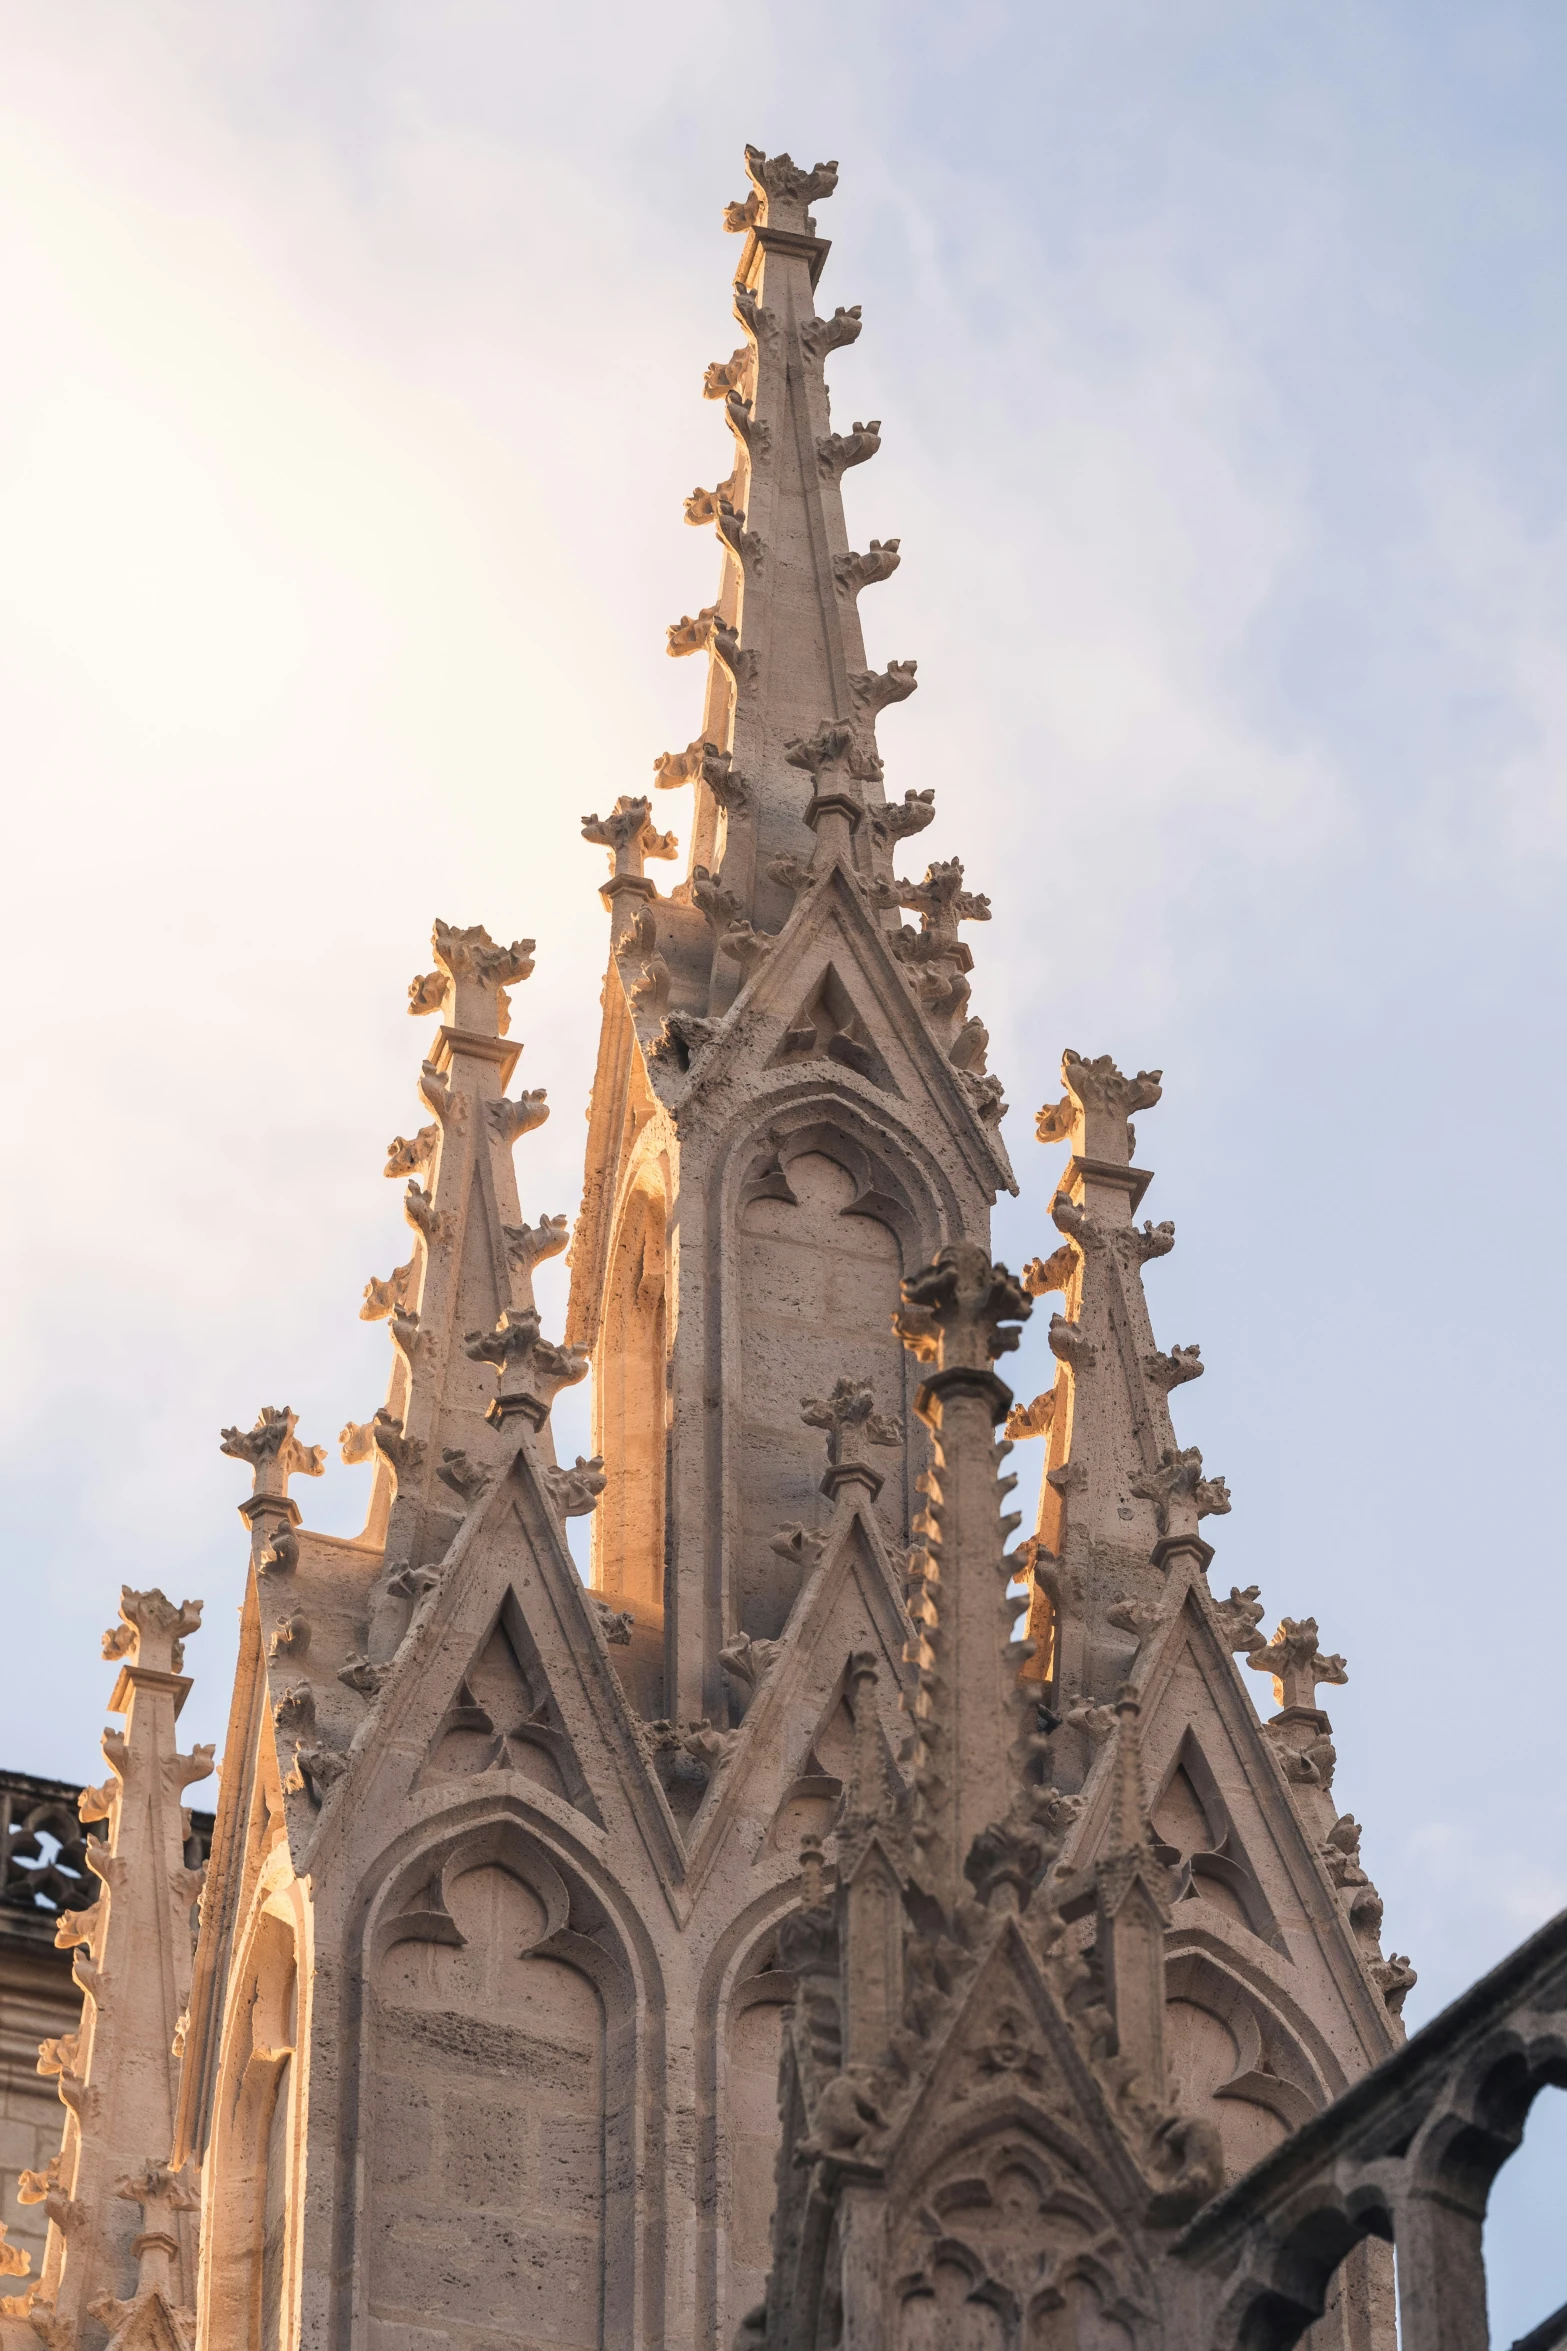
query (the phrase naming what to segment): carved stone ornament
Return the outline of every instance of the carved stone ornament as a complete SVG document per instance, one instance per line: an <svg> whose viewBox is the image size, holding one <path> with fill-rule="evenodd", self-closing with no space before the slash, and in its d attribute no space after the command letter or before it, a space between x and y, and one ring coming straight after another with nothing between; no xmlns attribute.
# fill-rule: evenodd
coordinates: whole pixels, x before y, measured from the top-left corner
<svg viewBox="0 0 1567 2351"><path fill-rule="evenodd" d="M813 360L820 361L833 349L852 344L862 332L862 306L857 304L847 309L840 305L829 318L815 317L804 322L800 330L801 346Z"/></svg>
<svg viewBox="0 0 1567 2351"><path fill-rule="evenodd" d="M492 1132L501 1144L510 1145L545 1122L549 1115L546 1089L540 1088L524 1092L514 1099L504 1098L487 1104L487 1115Z"/></svg>
<svg viewBox="0 0 1567 2351"><path fill-rule="evenodd" d="M851 467L867 461L877 453L881 444L880 420L874 419L866 423L856 420L850 435L830 434L817 441L817 455L822 472L830 478L838 478Z"/></svg>
<svg viewBox="0 0 1567 2351"><path fill-rule="evenodd" d="M1144 1357L1144 1373L1152 1386L1165 1391L1202 1377L1206 1366L1201 1362L1200 1346L1194 1344L1184 1347L1178 1345L1167 1353L1154 1351Z"/></svg>
<svg viewBox="0 0 1567 2351"><path fill-rule="evenodd" d="M359 1319L369 1321L384 1319L413 1307L419 1286L417 1262L411 1259L383 1281L373 1277L366 1286Z"/></svg>
<svg viewBox="0 0 1567 2351"><path fill-rule="evenodd" d="M781 1653L784 1645L782 1641L756 1638L743 1631L736 1634L720 1652L719 1661L725 1672L745 1687L753 1690L758 1687Z"/></svg>
<svg viewBox="0 0 1567 2351"><path fill-rule="evenodd" d="M518 1273L527 1273L535 1265L558 1255L568 1247L571 1234L570 1218L564 1213L554 1216L544 1215L536 1225L506 1226L502 1228L510 1266Z"/></svg>
<svg viewBox="0 0 1567 2351"><path fill-rule="evenodd" d="M438 973L412 983L409 1010L415 1014L446 1010L456 1028L473 1033L505 1036L509 1025L509 989L529 979L534 967L535 942L527 939L498 944L481 924L459 928L437 917L432 931L432 950L448 984L441 987Z"/></svg>
<svg viewBox="0 0 1567 2351"><path fill-rule="evenodd" d="M1259 1594L1260 1588L1256 1584L1243 1588L1231 1587L1228 1600L1213 1603L1222 1634L1228 1647L1235 1653L1250 1653L1265 1646L1265 1637L1258 1629L1264 1610Z"/></svg>
<svg viewBox="0 0 1567 2351"><path fill-rule="evenodd" d="M597 1594L589 1594L590 1602L600 1629L607 1644L613 1646L627 1646L631 1644L635 1623L635 1614L630 1608L616 1610L608 1600Z"/></svg>
<svg viewBox="0 0 1567 2351"><path fill-rule="evenodd" d="M496 1367L498 1394L490 1416L502 1421L511 1409L519 1410L540 1427L555 1394L564 1386L576 1384L586 1376L590 1358L585 1348L557 1346L543 1338L540 1315L533 1307L504 1309L492 1331L465 1333L464 1350L470 1359L490 1363Z"/></svg>
<svg viewBox="0 0 1567 2351"><path fill-rule="evenodd" d="M1200 1448L1164 1449L1157 1467L1131 1480L1131 1492L1154 1502L1161 1531L1167 1535L1187 1532L1187 1519L1194 1533L1196 1521L1206 1516L1228 1514L1232 1504L1224 1479L1203 1477Z"/></svg>
<svg viewBox="0 0 1567 2351"><path fill-rule="evenodd" d="M641 875L645 859L670 860L678 855L678 843L673 833L660 832L651 821L650 803L645 796L621 795L608 817L599 817L596 813L584 816L580 822L583 839L609 849L612 873Z"/></svg>
<svg viewBox="0 0 1567 2351"><path fill-rule="evenodd" d="M1284 1617L1269 1643L1255 1647L1245 1661L1249 1669L1273 1675L1276 1704L1282 1709L1315 1708L1317 1684L1342 1685L1349 1679L1343 1656L1321 1654L1316 1619L1294 1620Z"/></svg>
<svg viewBox="0 0 1567 2351"><path fill-rule="evenodd" d="M935 787L927 787L921 790L909 789L900 800L869 811L872 834L879 842L889 847L898 840L910 837L925 829L935 820Z"/></svg>
<svg viewBox="0 0 1567 2351"><path fill-rule="evenodd" d="M829 1465L832 1470L863 1461L866 1446L889 1447L902 1446L904 1434L901 1418L877 1412L871 1387L846 1376L836 1382L828 1398L801 1400L801 1418L808 1425L827 1431Z"/></svg>
<svg viewBox="0 0 1567 2351"><path fill-rule="evenodd" d="M679 658L707 650L714 626L720 618L717 605L703 608L696 616L686 615L666 628L667 650L670 657Z"/></svg>
<svg viewBox="0 0 1567 2351"><path fill-rule="evenodd" d="M483 1465L471 1461L467 1453L461 1449L443 1448L440 1461L435 1470L436 1478L456 1494L466 1509L471 1508L489 1486L493 1473Z"/></svg>
<svg viewBox="0 0 1567 2351"><path fill-rule="evenodd" d="M255 1488L258 1493L286 1493L287 1479L293 1475L320 1476L325 1468L325 1448L303 1445L293 1436L298 1416L289 1408L263 1407L255 1424L247 1432L234 1427L220 1431L220 1450L229 1457L249 1462L255 1470Z"/></svg>
<svg viewBox="0 0 1567 2351"><path fill-rule="evenodd" d="M917 662L910 660L890 662L885 672L854 672L849 680L852 698L862 710L872 713L910 697L917 688Z"/></svg>
<svg viewBox="0 0 1567 2351"><path fill-rule="evenodd" d="M424 1442L405 1436L402 1420L383 1407L378 1409L370 1426L376 1451L392 1468L400 1484L418 1477L423 1466L425 1450Z"/></svg>
<svg viewBox="0 0 1567 2351"><path fill-rule="evenodd" d="M1053 1388L1040 1393L1027 1405L1015 1406L1009 1411L1003 1434L1011 1441L1048 1434L1053 1424L1056 1406L1056 1392Z"/></svg>
<svg viewBox="0 0 1567 2351"><path fill-rule="evenodd" d="M922 1364L938 1364L946 1372L958 1367L988 1370L991 1361L1019 1345L1021 1324L1033 1310L1020 1285L1004 1266L992 1262L983 1246L961 1242L940 1250L931 1265L901 1281L901 1306L892 1319L894 1330Z"/></svg>
<svg viewBox="0 0 1567 2351"><path fill-rule="evenodd" d="M553 1465L544 1468L543 1479L557 1513L563 1518L592 1514L607 1483L603 1457L597 1455L588 1460L579 1455L573 1466Z"/></svg>
<svg viewBox="0 0 1567 2351"><path fill-rule="evenodd" d="M412 1175L426 1168L433 1158L440 1139L440 1129L438 1123L423 1127L413 1139L395 1135L389 1147L384 1173L389 1178Z"/></svg>
<svg viewBox="0 0 1567 2351"><path fill-rule="evenodd" d="M710 362L705 369L702 381L702 396L709 400L725 399L733 392L739 392L743 398L750 398L754 367L754 354L751 345L745 344L736 350L727 361Z"/></svg>

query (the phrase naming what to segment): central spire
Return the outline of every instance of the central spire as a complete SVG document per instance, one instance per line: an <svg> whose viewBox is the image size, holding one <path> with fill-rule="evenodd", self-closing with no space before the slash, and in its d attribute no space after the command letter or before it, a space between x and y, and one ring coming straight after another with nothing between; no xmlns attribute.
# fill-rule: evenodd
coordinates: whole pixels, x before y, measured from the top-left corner
<svg viewBox="0 0 1567 2351"><path fill-rule="evenodd" d="M702 731L686 749L656 761L657 782L697 784L692 878L719 875L740 919L764 934L781 929L817 833L816 856L836 853L868 876L876 867L884 798L875 735L876 712L915 690L914 662L896 661L883 673L868 671L857 606L859 591L897 568L899 543L872 541L868 553L851 550L843 515L841 477L880 448L879 421L855 422L848 433L833 432L823 368L829 353L861 333L859 306L819 317L813 295L829 250L808 207L835 190L836 163L800 169L789 157L746 148L750 196L725 208L724 226L744 238L733 295L743 340L730 358L706 368L704 394L722 405L734 442L733 470L714 490L698 489L685 502L688 523L715 528L723 552L717 602L669 629L671 655L707 651L709 670ZM740 984L737 964L721 957L714 967L713 1009L722 1009Z"/></svg>

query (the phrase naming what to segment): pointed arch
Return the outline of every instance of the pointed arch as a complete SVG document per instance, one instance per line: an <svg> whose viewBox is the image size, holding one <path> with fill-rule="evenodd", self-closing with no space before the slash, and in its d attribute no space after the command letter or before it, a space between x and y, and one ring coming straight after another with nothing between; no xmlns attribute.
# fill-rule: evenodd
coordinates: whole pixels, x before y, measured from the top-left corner
<svg viewBox="0 0 1567 2351"><path fill-rule="evenodd" d="M643 2085L653 2013L647 1955L623 1931L616 1898L526 1805L503 1797L438 1816L382 1861L361 1908L354 1972L355 2053L345 2075L340 2137L352 2177L351 2254L343 2274L355 2311L342 2340L368 2351L384 2332L442 2333L458 2318L510 2340L547 2332L560 2351L592 2351L633 2338L650 2225ZM463 2279L461 2312L448 2298L451 2279Z"/></svg>
<svg viewBox="0 0 1567 2351"><path fill-rule="evenodd" d="M611 1250L595 1366L593 1405L594 1449L604 1458L609 1480L593 1517L593 1584L618 1606L631 1606L641 1627L661 1623L664 1601L667 1394L667 1193L660 1168L643 1162L623 1202Z"/></svg>

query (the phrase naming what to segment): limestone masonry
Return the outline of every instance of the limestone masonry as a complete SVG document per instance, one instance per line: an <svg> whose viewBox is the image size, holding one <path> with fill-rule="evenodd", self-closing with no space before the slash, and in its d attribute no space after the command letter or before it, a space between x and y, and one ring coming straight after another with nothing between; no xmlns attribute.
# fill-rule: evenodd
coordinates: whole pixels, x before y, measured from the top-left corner
<svg viewBox="0 0 1567 2351"><path fill-rule="evenodd" d="M515 1156L549 1105L515 1080L511 1008L534 948L440 920L408 1010L425 1024L412 1131L388 1145L411 1254L364 1297L391 1340L386 1404L339 1441L374 1479L362 1536L312 1534L291 1489L324 1464L282 1407L221 1439L248 1477L249 1582L209 1863L192 1863L186 1797L214 1768L177 1738L200 1602L123 1592L103 1784L80 1794L81 1837L6 1882L73 1959L81 2021L44 2039L39 2071L63 2105L58 2150L19 2170L24 2226L0 2253L2 2351L716 2351L1283 2351L1393 2351L1393 2238L1399 2242L1405 2351L1478 2351L1486 2340L1480 2233L1487 2191L1544 2080L1567 2080L1567 1921L1555 1924L1407 2046L1398 2014L1415 1972L1384 1940L1320 1697L1347 1676L1309 1615L1266 1623L1258 1590L1220 1587L1210 1535L1231 1497L1171 1424L1171 1393L1203 1372L1197 1346L1158 1344L1142 1286L1175 1229L1147 1218L1134 1122L1159 1104L1161 1075L1067 1050L1061 1098L1038 1114L1041 1253L1015 1275L990 1258L990 1206L1014 1182L965 931L991 915L957 862L910 858L934 796L887 789L877 719L916 690L914 660L867 666L858 600L899 565L897 538L849 547L840 482L880 447L877 419L834 430L823 370L862 318L816 305L835 168L745 151L750 194L729 206L738 343L703 381L734 439L729 476L684 505L719 541L715 601L667 632L704 681L695 734L582 832L605 856L609 954L580 1214L524 1217ZM1047 1314L1055 1384L1019 1403L997 1371L1031 1313ZM657 787L693 784L685 876L661 891ZM551 1403L592 1372L593 1457L557 1460ZM1039 1525L1021 1531L1006 1457L1023 1441L1046 1453ZM567 1328L542 1329L532 1273L571 1245ZM573 1568L565 1521L592 1514L592 1585Z"/></svg>

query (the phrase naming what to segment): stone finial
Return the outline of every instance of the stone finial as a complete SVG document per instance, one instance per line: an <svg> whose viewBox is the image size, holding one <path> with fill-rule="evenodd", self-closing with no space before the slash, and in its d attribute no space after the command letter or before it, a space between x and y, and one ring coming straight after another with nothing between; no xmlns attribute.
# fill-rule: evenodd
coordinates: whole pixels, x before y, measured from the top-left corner
<svg viewBox="0 0 1567 2351"><path fill-rule="evenodd" d="M432 932L432 950L439 968L410 982L409 1009L414 1017L441 1013L453 1027L473 1035L505 1036L509 1027L509 989L532 975L535 941L519 939L506 946L496 944L483 926L459 928L437 918Z"/></svg>
<svg viewBox="0 0 1567 2351"><path fill-rule="evenodd" d="M1320 1653L1318 1625L1314 1618L1295 1620L1284 1617L1268 1644L1256 1647L1245 1660L1249 1669L1273 1675L1276 1705L1282 1710L1301 1708L1315 1711L1317 1684L1343 1685L1348 1678L1344 1657Z"/></svg>
<svg viewBox="0 0 1567 2351"><path fill-rule="evenodd" d="M1130 1480L1130 1491L1154 1504L1162 1538L1154 1556L1165 1565L1177 1547L1193 1547L1206 1561L1212 1550L1198 1535L1199 1521L1206 1516L1228 1514L1232 1504L1224 1479L1204 1477L1200 1448L1164 1448L1157 1466Z"/></svg>
<svg viewBox="0 0 1567 2351"><path fill-rule="evenodd" d="M588 1350L577 1347L561 1347L544 1340L538 1310L530 1307L504 1309L492 1331L465 1333L463 1345L468 1358L496 1366L497 1392L485 1416L501 1426L509 1415L518 1411L536 1428L541 1428L558 1391L585 1378L591 1360Z"/></svg>
<svg viewBox="0 0 1567 2351"><path fill-rule="evenodd" d="M220 1432L220 1450L227 1456L251 1463L254 1473L251 1499L240 1507L246 1517L261 1503L280 1505L297 1517L297 1507L289 1500L288 1483L292 1475L321 1476L325 1467L325 1448L300 1444L294 1436L298 1416L289 1408L263 1407L254 1426L248 1431L228 1427Z"/></svg>
<svg viewBox="0 0 1567 2351"><path fill-rule="evenodd" d="M1162 1071L1141 1071L1127 1079L1108 1055L1088 1060L1069 1047L1063 1055L1062 1078L1067 1091L1061 1102L1038 1112L1037 1136L1042 1143L1069 1142L1077 1157L1116 1166L1129 1166L1135 1149L1135 1132L1130 1122L1135 1111L1156 1105L1162 1095Z"/></svg>
<svg viewBox="0 0 1567 2351"><path fill-rule="evenodd" d="M879 903L906 908L920 914L923 960L935 953L952 954L959 951L958 927L961 922L991 920L989 896L968 892L964 887L964 869L960 859L931 861L919 882L898 880L882 885L873 893Z"/></svg>
<svg viewBox="0 0 1567 2351"><path fill-rule="evenodd" d="M651 822L650 801L644 796L621 795L608 817L601 818L595 813L581 818L582 839L609 849L612 879L644 881L643 867L645 859L666 860L676 858L679 846L673 832L662 832Z"/></svg>
<svg viewBox="0 0 1567 2351"><path fill-rule="evenodd" d="M1010 1394L989 1368L994 1359L1019 1346L1019 1326L1032 1313L1032 1303L1006 1267L992 1262L982 1245L965 1242L942 1248L931 1265L902 1280L902 1305L893 1318L893 1328L920 1363L936 1367L921 1393L923 1414L925 1395L939 1393L942 1385L961 1379L985 1388L997 1406L992 1418L1000 1419L1011 1404Z"/></svg>
<svg viewBox="0 0 1567 2351"><path fill-rule="evenodd" d="M809 235L814 234L814 225L806 216L807 205L831 197L837 185L838 167L837 161L819 162L808 171L796 165L786 152L770 157L749 143L744 150L745 171L755 193L744 205L727 207L724 218L726 229L750 229L759 225Z"/></svg>
<svg viewBox="0 0 1567 2351"><path fill-rule="evenodd" d="M842 1486L853 1483L868 1489L868 1499L874 1499L884 1481L864 1457L867 1446L900 1447L904 1434L901 1419L876 1412L871 1386L846 1377L838 1379L827 1399L801 1399L803 1422L827 1431L829 1465L822 1481L822 1491L834 1499Z"/></svg>
<svg viewBox="0 0 1567 2351"><path fill-rule="evenodd" d="M158 1589L139 1592L122 1585L119 1606L120 1622L103 1635L102 1652L106 1659L151 1672L178 1676L183 1669L183 1640L200 1628L204 1602L190 1599L176 1606Z"/></svg>

